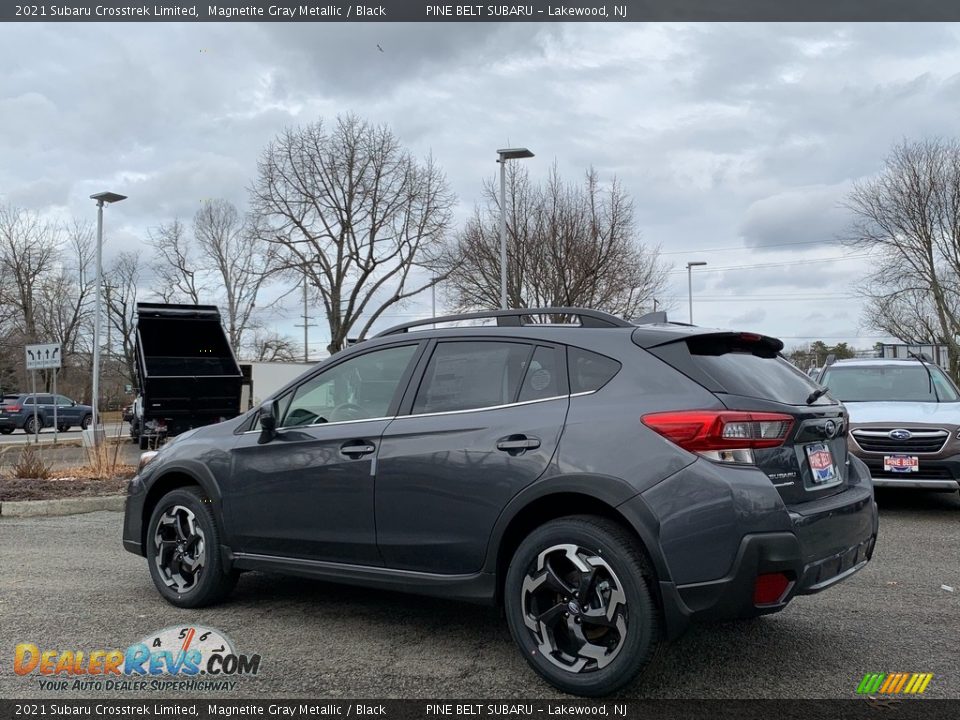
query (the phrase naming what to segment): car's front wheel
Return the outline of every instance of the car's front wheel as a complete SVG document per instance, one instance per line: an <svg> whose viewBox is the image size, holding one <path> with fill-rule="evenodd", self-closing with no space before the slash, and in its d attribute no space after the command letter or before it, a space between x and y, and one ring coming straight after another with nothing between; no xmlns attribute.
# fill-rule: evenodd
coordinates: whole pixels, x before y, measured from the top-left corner
<svg viewBox="0 0 960 720"><path fill-rule="evenodd" d="M577 695L593 697L611 694L631 681L653 660L661 643L662 623L655 599L655 580L636 537L616 522L597 516L569 516L543 524L522 541L509 566L504 587L506 612L511 634L533 669L560 690Z"/></svg>
<svg viewBox="0 0 960 720"><path fill-rule="evenodd" d="M147 559L153 581L161 595L174 606L190 608L217 603L228 595L236 583L237 573L225 569L219 550L221 533L208 496L199 488L187 487L173 490L161 499L153 511L148 527L146 539Z"/></svg>

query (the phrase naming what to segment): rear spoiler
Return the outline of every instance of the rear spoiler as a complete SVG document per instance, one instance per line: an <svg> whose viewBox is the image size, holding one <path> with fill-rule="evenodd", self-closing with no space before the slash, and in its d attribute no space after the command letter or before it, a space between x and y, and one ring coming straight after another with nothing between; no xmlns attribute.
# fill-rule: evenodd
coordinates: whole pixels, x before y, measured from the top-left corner
<svg viewBox="0 0 960 720"><path fill-rule="evenodd" d="M783 342L776 338L755 333L730 331L721 331L690 326L674 326L657 328L641 326L633 334L632 338L634 343L646 349L663 346L677 342L686 342L700 354L721 354L735 348L746 350L768 357L776 357L784 348Z"/></svg>

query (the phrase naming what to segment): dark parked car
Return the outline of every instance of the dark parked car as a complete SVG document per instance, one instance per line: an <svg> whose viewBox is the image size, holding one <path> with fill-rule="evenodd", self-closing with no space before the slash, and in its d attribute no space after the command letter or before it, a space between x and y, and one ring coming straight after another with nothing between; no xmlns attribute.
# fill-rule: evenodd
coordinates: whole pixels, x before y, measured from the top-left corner
<svg viewBox="0 0 960 720"><path fill-rule="evenodd" d="M34 400L36 399L36 418L39 429L53 426L56 406L56 422L60 431L65 431L76 426L86 429L92 420L92 407L78 403L63 395L43 394L39 393L35 396L31 394L4 395L0 407L0 434L10 434L16 429L23 429L27 434L35 433L34 420Z"/></svg>
<svg viewBox="0 0 960 720"><path fill-rule="evenodd" d="M411 330L424 322L404 324L334 355L244 416L183 434L157 452L145 453L127 498L123 537L126 549L144 556L159 594L178 607L200 607L226 598L242 570L262 570L503 605L513 638L534 670L565 692L594 697L620 689L652 661L660 644L678 636L691 621L747 617L783 610L794 597L822 591L863 568L873 553L878 523L870 476L864 464L847 452L846 410L778 355L783 343L770 337L672 324L660 313L633 324L604 313L570 308L494 312L425 321L430 324L495 317L498 326ZM579 323L529 324L531 317L549 314Z"/></svg>

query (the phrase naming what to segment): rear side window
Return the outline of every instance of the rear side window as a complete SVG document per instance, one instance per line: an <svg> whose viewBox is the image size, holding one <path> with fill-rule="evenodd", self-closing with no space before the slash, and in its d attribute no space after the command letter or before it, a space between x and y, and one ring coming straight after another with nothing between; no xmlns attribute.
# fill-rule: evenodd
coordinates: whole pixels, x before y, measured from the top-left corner
<svg viewBox="0 0 960 720"><path fill-rule="evenodd" d="M522 402L556 397L562 394L561 387L560 369L556 367L558 353L552 348L538 346L535 351L527 369L522 383L518 400Z"/></svg>
<svg viewBox="0 0 960 720"><path fill-rule="evenodd" d="M534 348L527 344L490 341L439 342L432 355L414 401L412 414L458 411L503 405L515 402Z"/></svg>
<svg viewBox="0 0 960 720"><path fill-rule="evenodd" d="M568 362L570 379L571 393L592 392L598 390L602 387L619 372L622 364L617 361L599 354L578 348L570 347L568 351Z"/></svg>
<svg viewBox="0 0 960 720"><path fill-rule="evenodd" d="M803 405L818 385L788 362L766 348L752 343L718 341L714 338L691 339L687 342L693 366L711 378L729 394L770 400L790 405ZM820 403L830 403L829 399L823 398Z"/></svg>

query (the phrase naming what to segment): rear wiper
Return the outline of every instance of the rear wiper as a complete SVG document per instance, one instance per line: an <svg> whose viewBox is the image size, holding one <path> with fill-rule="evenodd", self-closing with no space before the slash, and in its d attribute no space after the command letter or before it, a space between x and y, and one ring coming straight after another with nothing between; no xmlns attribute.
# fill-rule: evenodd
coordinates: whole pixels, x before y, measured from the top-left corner
<svg viewBox="0 0 960 720"><path fill-rule="evenodd" d="M829 391L828 387L824 386L810 393L806 399L806 404L810 405L823 396Z"/></svg>

